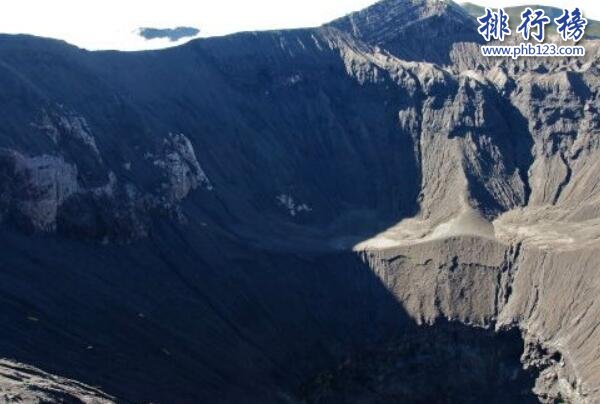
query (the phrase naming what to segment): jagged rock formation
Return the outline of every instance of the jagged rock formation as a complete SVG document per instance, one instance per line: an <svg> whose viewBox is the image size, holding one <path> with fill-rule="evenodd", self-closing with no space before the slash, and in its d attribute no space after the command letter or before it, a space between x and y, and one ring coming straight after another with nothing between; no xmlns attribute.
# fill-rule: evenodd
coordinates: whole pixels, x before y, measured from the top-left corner
<svg viewBox="0 0 600 404"><path fill-rule="evenodd" d="M125 241L134 240L147 235L149 216L158 212L170 213L181 221L185 219L178 205L191 191L201 186L208 191L213 190L197 159L192 145L184 134L168 134L157 148L156 155L148 151L143 157L145 165L152 164L154 186L146 192L140 190L137 185L124 179L120 181L113 171L107 171L105 184L94 187L85 187L87 173L79 173L79 167L86 164L65 163L65 152L55 156L46 154L30 157L10 149L0 149L0 164L3 180L0 219L30 232L58 233L74 237ZM82 140L99 163L98 168L104 169L101 157L94 140L87 130L81 129L86 126L84 118L75 118L73 127L65 117L60 120L67 133L80 133L78 140ZM46 124L43 130L48 130L54 143L58 143L64 132ZM125 171L131 171L131 162L126 162L121 169ZM75 160L87 158L85 154Z"/></svg>
<svg viewBox="0 0 600 404"><path fill-rule="evenodd" d="M464 9L450 1L440 0L410 0L399 2L395 0L384 0L364 10L349 15L332 22L330 25L342 31L347 32L361 41L384 49L400 59L433 62L441 64L448 64L451 50L454 44L464 42L480 43L482 39L477 32L477 25L474 20ZM434 42L435 46L423 46Z"/></svg>
<svg viewBox="0 0 600 404"><path fill-rule="evenodd" d="M482 58L472 19L453 2L426 0L386 0L370 8L315 29L242 34L194 41L178 48L142 53L86 52L56 41L20 36L0 36L0 165L0 232L6 251L0 259L0 315L7 326L0 331L0 355L96 386L125 402L239 402L241 397L254 402L334 401L357 393L374 403L373 390L404 401L433 400L425 388L406 389L433 382L443 392L438 375L451 371L455 386L472 386L473 373L407 356L405 346L422 347L423 327L436 338L426 357L453 358L485 373L501 372L496 384L479 384L461 397L455 390L449 399L465 402L490 401L489 389L502 390L513 399L581 402L600 401L598 275L600 225L599 148L599 42L586 41L586 58L519 60ZM408 379L397 376L407 363L423 371ZM495 346L493 358L472 354ZM391 352L396 364L385 361L381 350Z"/></svg>
<svg viewBox="0 0 600 404"><path fill-rule="evenodd" d="M6 403L53 403L58 402L65 403L110 404L115 402L113 398L93 388L77 382L49 374L30 366L0 359L0 399Z"/></svg>
<svg viewBox="0 0 600 404"><path fill-rule="evenodd" d="M28 158L15 151L3 151L1 158L3 170L3 217L12 215L25 226L45 231L55 230L58 210L69 197L76 193L78 189L77 178L77 166L66 163L62 157L44 155Z"/></svg>

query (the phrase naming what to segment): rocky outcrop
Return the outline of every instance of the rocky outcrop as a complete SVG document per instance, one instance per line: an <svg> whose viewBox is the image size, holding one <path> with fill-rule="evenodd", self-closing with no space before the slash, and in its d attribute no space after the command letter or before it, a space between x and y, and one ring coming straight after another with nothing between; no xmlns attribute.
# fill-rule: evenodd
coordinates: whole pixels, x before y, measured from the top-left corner
<svg viewBox="0 0 600 404"><path fill-rule="evenodd" d="M11 224L29 232L58 233L64 236L126 242L147 236L151 226L151 219L158 211L184 221L178 205L192 191L201 186L206 190L212 190L212 185L201 168L191 142L182 134L166 136L151 163L158 169L153 175L160 186L144 190L127 180L126 176L119 177L112 171L107 171L105 184L87 188L85 174L80 173L78 166L80 159L84 168L89 154L102 162L102 157L84 118L76 117L59 117L57 127L48 122L41 128L57 146L66 140L61 137L68 135L88 147L88 153L78 157L72 162L67 162L63 156L44 155L28 157L14 150L4 149L0 150L0 166L2 170L2 203L0 207L0 222ZM109 170L105 165L101 165L102 170Z"/></svg>
<svg viewBox="0 0 600 404"><path fill-rule="evenodd" d="M164 199L170 203L178 202L183 199L193 190L201 186L210 191L213 187L208 178L202 169L196 157L194 149L189 139L182 134L174 135L170 134L164 141L164 149L161 156L152 163L162 170L165 180L161 185L165 193Z"/></svg>
<svg viewBox="0 0 600 404"><path fill-rule="evenodd" d="M65 201L79 190L76 167L65 162L62 158L46 155L31 157L24 156L15 151L3 150L0 153L0 166L2 170L2 212L0 219L11 217L26 229L45 231L55 231L58 212Z"/></svg>
<svg viewBox="0 0 600 404"><path fill-rule="evenodd" d="M77 143L81 146L88 149L98 158L100 158L100 152L97 146L95 138L90 129L86 119L73 113L62 114L55 113L52 117L44 110L40 126L35 124L33 126L45 133L54 143L64 148L67 147L70 142Z"/></svg>
<svg viewBox="0 0 600 404"><path fill-rule="evenodd" d="M109 404L115 402L113 398L92 387L70 380L46 373L33 367L3 359L0 362L0 399L7 403L19 402L34 403L74 402L92 404Z"/></svg>

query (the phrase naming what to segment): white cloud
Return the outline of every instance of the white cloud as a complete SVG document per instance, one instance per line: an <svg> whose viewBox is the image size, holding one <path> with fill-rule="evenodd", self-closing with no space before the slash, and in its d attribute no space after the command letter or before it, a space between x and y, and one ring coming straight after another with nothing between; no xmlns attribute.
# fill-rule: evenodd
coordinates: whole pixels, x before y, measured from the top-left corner
<svg viewBox="0 0 600 404"><path fill-rule="evenodd" d="M222 35L240 31L316 26L343 15L370 5L376 0L171 0L165 1L149 0L2 0L0 10L0 31L7 33L23 33L58 38L88 49L115 49L128 50L158 48L174 45L166 39L147 41L137 36L135 31L139 27L150 27L165 28L179 26L190 26L199 28L202 36ZM586 10L589 16L600 19L600 1L584 0L579 6ZM538 3L538 1L492 0L475 0L479 4L504 5L511 3ZM564 4L564 0L548 0L541 3L556 5Z"/></svg>
<svg viewBox="0 0 600 404"><path fill-rule="evenodd" d="M150 27L165 28L179 26L190 26L199 28L202 36L222 35L240 31L315 26L369 5L376 0L215 0L171 0L165 1L147 0L2 0L0 8L0 31L4 33L23 33L63 39L86 49L119 49L126 50L156 48L174 45L167 40L157 40L147 41L136 35L135 30L140 27Z"/></svg>

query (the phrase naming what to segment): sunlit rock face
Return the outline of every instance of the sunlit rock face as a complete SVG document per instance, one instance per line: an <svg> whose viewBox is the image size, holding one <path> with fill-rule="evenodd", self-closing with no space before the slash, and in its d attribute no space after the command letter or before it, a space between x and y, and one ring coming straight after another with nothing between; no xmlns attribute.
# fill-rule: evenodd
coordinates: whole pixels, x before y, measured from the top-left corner
<svg viewBox="0 0 600 404"><path fill-rule="evenodd" d="M72 380L49 374L31 366L3 359L0 363L0 399L8 403L16 402L39 403L69 402L78 403L111 404L116 402L114 398L103 393L97 389Z"/></svg>
<svg viewBox="0 0 600 404"><path fill-rule="evenodd" d="M60 385L76 380L99 389L95 394L119 402L424 402L540 401L595 402L600 400L598 275L600 227L599 100L598 42L586 40L586 58L519 60L482 58L473 21L459 6L447 1L388 0L319 28L242 34L194 41L177 48L141 53L87 52L59 42L23 36L0 36L0 233L4 251L0 256L0 318L0 356L41 368Z"/></svg>
<svg viewBox="0 0 600 404"><path fill-rule="evenodd" d="M448 64L450 60L450 51L456 43L467 42L478 43L483 41L477 31L477 23L463 8L451 1L437 0L408 0L404 1L390 0L384 0L368 8L333 21L330 25L350 34L361 41L384 49L393 55L403 60L431 62L441 64Z"/></svg>

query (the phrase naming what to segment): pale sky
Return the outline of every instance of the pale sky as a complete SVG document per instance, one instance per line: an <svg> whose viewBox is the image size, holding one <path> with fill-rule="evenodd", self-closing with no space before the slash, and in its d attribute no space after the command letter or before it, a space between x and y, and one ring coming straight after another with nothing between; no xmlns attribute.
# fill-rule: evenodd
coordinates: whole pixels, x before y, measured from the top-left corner
<svg viewBox="0 0 600 404"><path fill-rule="evenodd" d="M169 40L157 39L148 41L139 37L135 32L138 27L172 28L178 26L192 26L200 29L202 37L228 34L241 31L317 26L353 11L358 10L376 2L375 0L161 0L0 0L0 33L24 33L61 39L86 49L109 49L132 50L158 48L173 45ZM566 4L568 8L579 7L584 10L584 16L600 20L600 0L522 0L473 0L478 4L495 7L535 3L562 7Z"/></svg>

